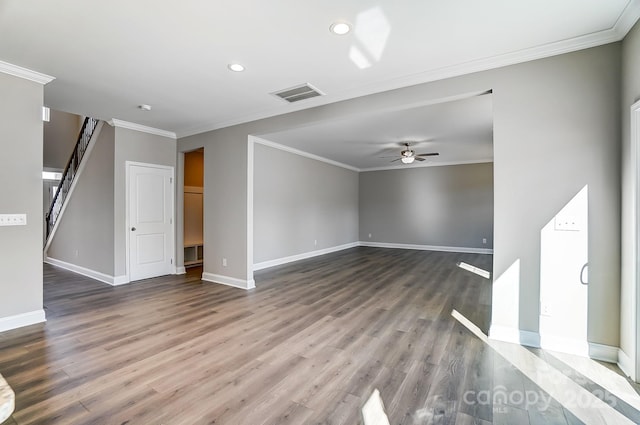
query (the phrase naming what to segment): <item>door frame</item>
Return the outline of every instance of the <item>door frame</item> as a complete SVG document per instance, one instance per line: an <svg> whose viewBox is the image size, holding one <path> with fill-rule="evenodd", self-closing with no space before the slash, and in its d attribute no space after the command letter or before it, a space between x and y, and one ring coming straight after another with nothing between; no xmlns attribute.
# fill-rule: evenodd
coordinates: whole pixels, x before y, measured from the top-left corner
<svg viewBox="0 0 640 425"><path fill-rule="evenodd" d="M171 183L172 187L170 191L171 195L171 209L172 213L171 222L170 245L172 248L172 265L171 270L174 275L176 274L176 261L175 226L176 228L175 219L176 214L175 195L175 190L176 186L175 179L175 167L166 165L146 163L133 161L125 161L125 226L124 230L126 235L125 240L125 253L126 257L125 266L125 274L127 282L131 282L130 275L131 270L130 265L130 214L130 170L132 166L135 166L168 170L171 172Z"/></svg>
<svg viewBox="0 0 640 425"><path fill-rule="evenodd" d="M634 292L635 290L635 302L633 308L633 328L635 355L633 362L633 370L631 371L631 378L637 382L640 380L638 373L640 370L640 266L640 155L640 101L636 101L631 107L630 150L632 161L631 169L632 179L632 202L631 206L632 210L633 230L631 248L633 257L631 278Z"/></svg>

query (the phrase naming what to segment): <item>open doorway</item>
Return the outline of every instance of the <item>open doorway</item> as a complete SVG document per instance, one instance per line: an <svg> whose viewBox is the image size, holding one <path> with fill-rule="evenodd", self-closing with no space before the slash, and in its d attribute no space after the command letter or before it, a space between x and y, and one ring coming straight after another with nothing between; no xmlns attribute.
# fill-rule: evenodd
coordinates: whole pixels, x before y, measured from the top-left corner
<svg viewBox="0 0 640 425"><path fill-rule="evenodd" d="M204 147L197 150L184 153L184 184L183 191L184 195L183 202L183 230L184 268L191 269L198 267L202 267L204 255L203 197L204 193Z"/></svg>

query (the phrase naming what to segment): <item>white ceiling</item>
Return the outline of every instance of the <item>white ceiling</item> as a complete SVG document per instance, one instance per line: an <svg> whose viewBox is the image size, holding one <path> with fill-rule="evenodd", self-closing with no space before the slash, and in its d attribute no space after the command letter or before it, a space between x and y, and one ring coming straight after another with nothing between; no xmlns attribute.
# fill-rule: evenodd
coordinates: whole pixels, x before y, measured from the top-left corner
<svg viewBox="0 0 640 425"><path fill-rule="evenodd" d="M493 119L491 93L455 101L376 114L371 114L338 121L330 121L285 131L260 135L261 139L308 153L361 170L384 168L403 168L408 166L392 160L399 158L403 143L411 141L412 149L417 153L437 152L440 156L427 158L424 162L414 162L413 166L443 165L493 161Z"/></svg>
<svg viewBox="0 0 640 425"><path fill-rule="evenodd" d="M108 0L0 0L0 60L56 77L45 88L45 105L55 109L109 120L113 118L174 132L182 136L377 92L621 40L640 15L640 0L541 0L533 1L493 0L406 0L402 1L340 0L307 1L293 0ZM412 136L413 124L399 113L396 120L387 120L387 141L371 137L357 136L357 124L329 123L323 131L337 130L343 140L361 150L348 153L330 150L287 134L272 135L279 140L360 168L383 165L363 160L360 144L372 139L371 154L379 145ZM290 105L268 93L306 82L315 86L327 95ZM453 130L438 129L434 144L469 136L459 120L451 119ZM350 22L355 29L346 36L331 35L329 25L338 19ZM238 61L246 67L245 73L231 73L227 64ZM145 113L136 107L141 104L152 104L153 110ZM439 115L422 109L413 114ZM433 137L416 129L416 137ZM477 136L486 137L486 125Z"/></svg>

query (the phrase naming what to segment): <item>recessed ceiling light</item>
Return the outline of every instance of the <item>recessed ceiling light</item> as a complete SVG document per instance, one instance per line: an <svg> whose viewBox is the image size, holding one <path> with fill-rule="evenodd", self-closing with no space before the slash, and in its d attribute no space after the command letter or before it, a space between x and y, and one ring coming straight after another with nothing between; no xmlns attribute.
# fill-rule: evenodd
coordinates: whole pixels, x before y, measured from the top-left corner
<svg viewBox="0 0 640 425"><path fill-rule="evenodd" d="M138 106L138 108L144 111L150 111L152 109L151 105L146 104L142 104Z"/></svg>
<svg viewBox="0 0 640 425"><path fill-rule="evenodd" d="M228 69L235 72L241 72L245 70L245 68L243 65L236 63L232 63L228 65Z"/></svg>
<svg viewBox="0 0 640 425"><path fill-rule="evenodd" d="M344 22L334 22L330 27L330 31L335 34L338 35L344 35L348 33L351 29L351 27L348 23Z"/></svg>

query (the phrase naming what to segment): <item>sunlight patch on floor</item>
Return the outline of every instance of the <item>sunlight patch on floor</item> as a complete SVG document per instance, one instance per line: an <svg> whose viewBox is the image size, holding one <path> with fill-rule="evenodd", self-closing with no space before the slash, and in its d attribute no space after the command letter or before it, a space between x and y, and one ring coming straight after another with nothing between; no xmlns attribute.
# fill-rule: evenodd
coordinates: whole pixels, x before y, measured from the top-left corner
<svg viewBox="0 0 640 425"><path fill-rule="evenodd" d="M613 371L593 360L588 358L567 354L550 351L546 352L597 384L634 408L640 411L640 396L626 379Z"/></svg>
<svg viewBox="0 0 640 425"><path fill-rule="evenodd" d="M382 399L378 389L375 389L367 401L362 408L362 416L363 414L364 425L390 425L387 415L386 415Z"/></svg>
<svg viewBox="0 0 640 425"><path fill-rule="evenodd" d="M520 345L498 341L491 340L474 324L454 309L451 314L455 319L519 370L529 379L583 422L587 424L633 424L635 423L617 411L609 404L582 387L538 357ZM525 398L524 394L518 396Z"/></svg>
<svg viewBox="0 0 640 425"><path fill-rule="evenodd" d="M490 272L474 266L466 263L464 262L460 262L456 265L461 268L476 274L486 279L490 279Z"/></svg>

